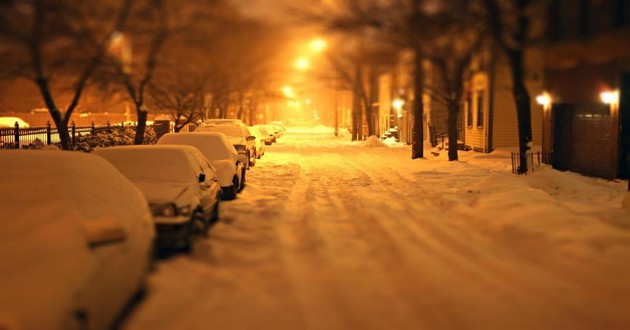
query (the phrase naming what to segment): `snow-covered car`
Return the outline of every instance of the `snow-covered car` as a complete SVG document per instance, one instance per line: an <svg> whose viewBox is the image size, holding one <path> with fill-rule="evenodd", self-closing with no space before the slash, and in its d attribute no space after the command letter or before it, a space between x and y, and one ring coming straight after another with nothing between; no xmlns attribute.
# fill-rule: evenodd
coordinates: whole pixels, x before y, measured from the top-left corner
<svg viewBox="0 0 630 330"><path fill-rule="evenodd" d="M196 147L208 160L214 167L220 184L223 191L223 199L227 200L236 198L237 194L244 188L246 176L246 171L243 164L239 159L239 155L225 134L221 133L168 133L161 137L156 144L161 145L188 145Z"/></svg>
<svg viewBox="0 0 630 330"><path fill-rule="evenodd" d="M259 125L263 127L268 131L266 132L270 133L273 137L273 142L277 142L275 141L282 135L280 131L280 128L276 126L268 124L264 124L266 125Z"/></svg>
<svg viewBox="0 0 630 330"><path fill-rule="evenodd" d="M29 124L22 119L18 117L0 117L0 128L14 128L16 123L18 124L20 128L28 128Z"/></svg>
<svg viewBox="0 0 630 330"><path fill-rule="evenodd" d="M264 139L269 137L264 135L257 127L253 126L248 126L249 133L256 137L255 143L256 147L256 155L257 159L259 159L264 155L265 151L265 144Z"/></svg>
<svg viewBox="0 0 630 330"><path fill-rule="evenodd" d="M280 121L273 121L269 123L269 124L277 128L278 131L280 135L283 135L286 131L286 126Z"/></svg>
<svg viewBox="0 0 630 330"><path fill-rule="evenodd" d="M240 158L246 169L248 169L255 165L256 157L255 136L251 135L245 124L231 123L224 123L220 124L210 123L203 123L196 128L195 132L216 132L225 134L239 154Z"/></svg>
<svg viewBox="0 0 630 330"><path fill-rule="evenodd" d="M270 128L265 125L257 125L255 126L262 135L261 139L264 144L266 145L270 145L275 142L276 142L276 138L273 133L273 132Z"/></svg>
<svg viewBox="0 0 630 330"><path fill-rule="evenodd" d="M203 124L240 124L244 125L244 123L239 119L208 119L204 121Z"/></svg>
<svg viewBox="0 0 630 330"><path fill-rule="evenodd" d="M112 327L133 296L142 291L153 261L155 231L152 218L146 200L140 190L109 163L97 156L77 152L30 150L0 151L0 181L3 187L0 191L0 329L108 329Z"/></svg>
<svg viewBox="0 0 630 330"><path fill-rule="evenodd" d="M222 192L213 167L198 149L192 146L174 145L141 145L137 146L121 146L98 149L93 152L111 163L143 192L152 211L158 235L157 240L159 249L190 250L193 238L200 234L205 234L213 223L219 220L219 205Z"/></svg>

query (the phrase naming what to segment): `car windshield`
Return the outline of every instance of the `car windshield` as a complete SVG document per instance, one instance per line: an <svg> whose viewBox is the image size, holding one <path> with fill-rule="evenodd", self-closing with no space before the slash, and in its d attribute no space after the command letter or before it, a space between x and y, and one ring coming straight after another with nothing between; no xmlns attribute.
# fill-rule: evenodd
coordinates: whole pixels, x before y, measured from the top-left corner
<svg viewBox="0 0 630 330"><path fill-rule="evenodd" d="M216 125L200 126L198 130L200 132L219 132L231 137L241 137L243 136L243 132L239 126L233 125L224 124L220 125Z"/></svg>

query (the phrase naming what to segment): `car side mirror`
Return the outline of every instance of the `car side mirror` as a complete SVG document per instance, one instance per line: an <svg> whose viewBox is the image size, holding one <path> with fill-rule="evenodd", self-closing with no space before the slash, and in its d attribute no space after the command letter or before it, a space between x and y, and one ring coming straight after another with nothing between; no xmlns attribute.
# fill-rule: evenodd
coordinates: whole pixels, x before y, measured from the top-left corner
<svg viewBox="0 0 630 330"><path fill-rule="evenodd" d="M254 136L247 136L246 140L249 141L255 141L256 139L256 137Z"/></svg>
<svg viewBox="0 0 630 330"><path fill-rule="evenodd" d="M127 236L125 229L118 220L111 218L102 218L82 222L81 224L87 243L90 248L96 248L107 245L117 243L121 243L126 240Z"/></svg>
<svg viewBox="0 0 630 330"><path fill-rule="evenodd" d="M206 175L204 173L200 173L202 174L199 174L198 181L200 183L204 183L206 180Z"/></svg>

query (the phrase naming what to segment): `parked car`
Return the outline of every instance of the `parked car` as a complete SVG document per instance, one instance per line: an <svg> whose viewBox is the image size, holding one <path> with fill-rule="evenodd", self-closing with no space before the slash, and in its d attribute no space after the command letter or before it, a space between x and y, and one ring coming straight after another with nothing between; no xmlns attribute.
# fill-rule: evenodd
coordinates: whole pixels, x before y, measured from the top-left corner
<svg viewBox="0 0 630 330"><path fill-rule="evenodd" d="M281 136L282 135L286 132L286 126L280 121L273 121L269 123L269 124L277 128Z"/></svg>
<svg viewBox="0 0 630 330"><path fill-rule="evenodd" d="M221 199L221 189L213 167L197 148L191 146L173 145L142 145L140 146L121 146L98 149L93 152L106 159L138 187L144 194L152 211L158 234L158 248L165 250L190 250L193 238L200 234L205 234L213 223L219 220L219 203Z"/></svg>
<svg viewBox="0 0 630 330"><path fill-rule="evenodd" d="M279 127L273 125L267 124L263 125L259 125L262 126L269 132L269 133L273 135L274 139L274 142L276 142L278 138L282 135L280 131Z"/></svg>
<svg viewBox="0 0 630 330"><path fill-rule="evenodd" d="M208 119L204 121L203 124L235 124L244 125L243 121L239 119Z"/></svg>
<svg viewBox="0 0 630 330"><path fill-rule="evenodd" d="M210 123L203 123L196 128L195 132L216 132L225 134L231 142L239 154L241 160L247 169L255 165L256 157L255 136L251 135L245 124L231 123L224 123L220 124Z"/></svg>
<svg viewBox="0 0 630 330"><path fill-rule="evenodd" d="M76 152L31 150L0 150L0 181L5 189L0 189L0 329L108 329L113 327L123 310L137 293L142 291L153 261L155 231L150 211L145 198L138 188L106 161L94 155Z"/></svg>
<svg viewBox="0 0 630 330"><path fill-rule="evenodd" d="M0 128L14 128L16 123L18 124L20 128L28 128L29 124L22 119L18 117L0 117Z"/></svg>
<svg viewBox="0 0 630 330"><path fill-rule="evenodd" d="M236 198L238 193L245 187L246 171L243 164L239 159L238 153L228 139L224 133L168 133L161 137L156 144L161 145L188 145L196 147L208 160L214 167L220 184L223 191L223 199L227 200Z"/></svg>
<svg viewBox="0 0 630 330"><path fill-rule="evenodd" d="M261 132L263 136L261 139L264 143L266 145L270 145L275 142L276 142L276 138L273 133L273 130L271 129L266 125L256 125L255 127Z"/></svg>
<svg viewBox="0 0 630 330"><path fill-rule="evenodd" d="M256 147L256 157L259 159L264 155L265 151L265 143L263 139L268 138L268 135L263 134L257 127L253 126L248 126L249 131L252 135L256 137L255 143Z"/></svg>

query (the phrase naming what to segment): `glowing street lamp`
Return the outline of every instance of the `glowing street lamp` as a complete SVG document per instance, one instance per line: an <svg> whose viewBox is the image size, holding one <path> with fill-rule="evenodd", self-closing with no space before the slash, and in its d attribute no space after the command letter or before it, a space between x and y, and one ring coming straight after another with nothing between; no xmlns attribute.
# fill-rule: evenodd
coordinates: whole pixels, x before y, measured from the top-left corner
<svg viewBox="0 0 630 330"><path fill-rule="evenodd" d="M403 117L402 110L403 107L405 103L405 101L401 99L394 99L392 102L392 107L396 110L398 119Z"/></svg>
<svg viewBox="0 0 630 330"><path fill-rule="evenodd" d="M620 91L617 90L613 91L607 91L600 93L600 97L603 103L611 105L612 104L618 104L619 102L619 92Z"/></svg>
<svg viewBox="0 0 630 330"><path fill-rule="evenodd" d="M282 87L282 93L283 93L285 97L290 98L295 98L295 93L292 87L290 86L286 86Z"/></svg>
<svg viewBox="0 0 630 330"><path fill-rule="evenodd" d="M546 108L547 106L551 104L551 98L549 94L545 92L545 93L542 94L537 96L536 98L536 102Z"/></svg>
<svg viewBox="0 0 630 330"><path fill-rule="evenodd" d="M303 71L307 70L310 66L310 62L307 58L303 57L301 57L296 60L294 64L297 69Z"/></svg>
<svg viewBox="0 0 630 330"><path fill-rule="evenodd" d="M315 38L317 39L313 39L310 44L310 47L312 51L318 53L323 51L327 46L327 44L325 40L321 38Z"/></svg>

